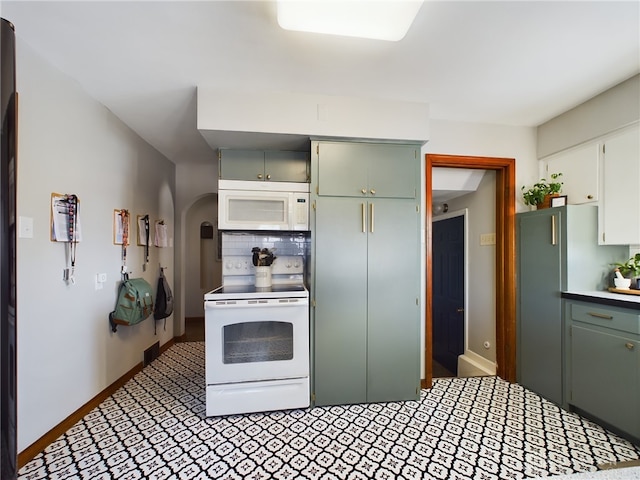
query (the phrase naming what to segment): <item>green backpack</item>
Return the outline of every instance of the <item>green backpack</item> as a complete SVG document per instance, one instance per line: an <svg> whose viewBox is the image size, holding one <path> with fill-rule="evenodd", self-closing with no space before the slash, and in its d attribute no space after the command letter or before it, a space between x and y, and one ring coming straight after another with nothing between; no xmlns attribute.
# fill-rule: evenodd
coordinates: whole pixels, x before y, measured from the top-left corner
<svg viewBox="0 0 640 480"><path fill-rule="evenodd" d="M113 332L117 331L117 325L125 325L129 326L141 322L152 314L154 308L153 293L151 285L145 280L141 278L130 279L126 275L119 288L118 298L115 310L109 314L109 321Z"/></svg>

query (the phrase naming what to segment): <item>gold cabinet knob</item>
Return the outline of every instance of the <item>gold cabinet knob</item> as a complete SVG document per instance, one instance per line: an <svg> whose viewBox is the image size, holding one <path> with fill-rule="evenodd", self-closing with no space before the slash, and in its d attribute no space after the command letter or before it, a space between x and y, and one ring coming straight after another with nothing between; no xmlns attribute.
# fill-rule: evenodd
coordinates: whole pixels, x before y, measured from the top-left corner
<svg viewBox="0 0 640 480"><path fill-rule="evenodd" d="M375 189L371 189L370 191L371 195L375 195L376 193Z"/></svg>
<svg viewBox="0 0 640 480"><path fill-rule="evenodd" d="M266 177L267 180L270 180L271 179L271 175L269 174L267 174Z"/></svg>
<svg viewBox="0 0 640 480"><path fill-rule="evenodd" d="M262 179L263 177L263 175L262 174L258 174L257 177L258 179Z"/></svg>
<svg viewBox="0 0 640 480"><path fill-rule="evenodd" d="M591 200L592 199L594 198L593 195L589 194L588 196L587 194L587 199Z"/></svg>
<svg viewBox="0 0 640 480"><path fill-rule="evenodd" d="M625 345L625 346L628 350L632 350L636 347L635 346L633 343L629 342L628 341Z"/></svg>
<svg viewBox="0 0 640 480"><path fill-rule="evenodd" d="M366 188L363 188L361 191L362 194L365 195L366 195L367 191Z"/></svg>

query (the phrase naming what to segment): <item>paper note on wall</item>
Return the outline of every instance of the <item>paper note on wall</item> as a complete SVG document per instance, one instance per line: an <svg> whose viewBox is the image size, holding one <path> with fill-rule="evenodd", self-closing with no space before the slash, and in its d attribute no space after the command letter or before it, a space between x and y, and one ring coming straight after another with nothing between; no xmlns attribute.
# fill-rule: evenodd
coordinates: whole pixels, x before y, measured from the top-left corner
<svg viewBox="0 0 640 480"><path fill-rule="evenodd" d="M155 227L155 243L154 241L155 246L163 248L168 246L168 239L167 226L162 222L156 222Z"/></svg>

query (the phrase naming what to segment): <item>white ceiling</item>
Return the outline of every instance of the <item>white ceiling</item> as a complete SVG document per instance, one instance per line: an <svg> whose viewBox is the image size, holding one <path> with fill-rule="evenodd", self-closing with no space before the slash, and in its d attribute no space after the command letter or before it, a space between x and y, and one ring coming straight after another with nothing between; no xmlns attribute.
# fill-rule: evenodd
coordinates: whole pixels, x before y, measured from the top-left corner
<svg viewBox="0 0 640 480"><path fill-rule="evenodd" d="M196 129L196 86L318 94L358 96L430 103L431 118L534 127L640 72L640 1L585 1L426 1L405 38L397 43L285 31L278 27L274 3L270 1L126 1L2 1L0 13L15 25L17 36L81 85L135 131L175 163L206 162L213 152Z"/></svg>

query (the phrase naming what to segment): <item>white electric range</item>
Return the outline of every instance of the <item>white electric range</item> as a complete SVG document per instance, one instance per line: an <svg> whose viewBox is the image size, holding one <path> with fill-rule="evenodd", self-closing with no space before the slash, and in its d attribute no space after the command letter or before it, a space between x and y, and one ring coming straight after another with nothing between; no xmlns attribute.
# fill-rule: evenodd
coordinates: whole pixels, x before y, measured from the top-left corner
<svg viewBox="0 0 640 480"><path fill-rule="evenodd" d="M205 317L205 339L206 415L212 416L309 407L310 403L309 372L309 293L304 284L304 257L298 256L277 257L271 267L271 287L255 287L255 268L252 263L252 256L229 256L223 259L223 285L204 295Z"/></svg>

